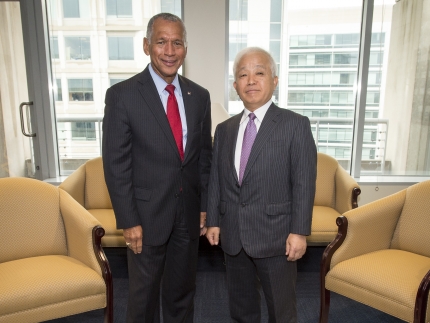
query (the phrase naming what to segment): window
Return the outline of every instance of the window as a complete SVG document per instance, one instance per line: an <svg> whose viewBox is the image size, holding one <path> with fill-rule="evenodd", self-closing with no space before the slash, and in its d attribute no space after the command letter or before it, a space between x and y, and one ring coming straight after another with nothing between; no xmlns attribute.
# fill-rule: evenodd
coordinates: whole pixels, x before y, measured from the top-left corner
<svg viewBox="0 0 430 323"><path fill-rule="evenodd" d="M336 53L335 55L334 53L334 64L337 65L353 65L357 66L358 62L358 53L339 53L341 54Z"/></svg>
<svg viewBox="0 0 430 323"><path fill-rule="evenodd" d="M290 54L290 67L300 67L298 66L304 67L327 66L331 65L331 54L315 53L310 53L306 54Z"/></svg>
<svg viewBox="0 0 430 323"><path fill-rule="evenodd" d="M288 104L295 105L299 104L308 105L327 105L329 102L330 92L326 91L314 91L316 92L310 91L289 91L288 96Z"/></svg>
<svg viewBox="0 0 430 323"><path fill-rule="evenodd" d="M230 20L247 20L248 18L248 0L230 0L229 3L229 12Z"/></svg>
<svg viewBox="0 0 430 323"><path fill-rule="evenodd" d="M93 101L93 86L92 79L69 79L68 81L69 97L69 101Z"/></svg>
<svg viewBox="0 0 430 323"><path fill-rule="evenodd" d="M379 86L381 83L381 72L369 72L368 77L368 85L371 86Z"/></svg>
<svg viewBox="0 0 430 323"><path fill-rule="evenodd" d="M246 35L231 34L229 40L230 38L229 47L229 60L234 61L235 58L237 53L241 50L247 47L247 39Z"/></svg>
<svg viewBox="0 0 430 323"><path fill-rule="evenodd" d="M51 58L54 59L58 59L59 57L58 39L58 37L56 36L54 36L50 38L50 44Z"/></svg>
<svg viewBox="0 0 430 323"><path fill-rule="evenodd" d="M84 36L74 37L65 37L65 51L67 60L91 60L91 54L90 37Z"/></svg>
<svg viewBox="0 0 430 323"><path fill-rule="evenodd" d="M335 37L335 46L340 47L349 47L353 46L354 47L358 47L360 39L360 35L358 33L356 34L336 34Z"/></svg>
<svg viewBox="0 0 430 323"><path fill-rule="evenodd" d="M62 0L63 4L63 14L64 18L89 18L90 16L90 7L89 0Z"/></svg>
<svg viewBox="0 0 430 323"><path fill-rule="evenodd" d="M95 123L93 122L71 122L71 126L72 140L88 141L92 141L96 140L96 134Z"/></svg>
<svg viewBox="0 0 430 323"><path fill-rule="evenodd" d="M383 32L381 33L372 33L372 35L371 42L372 46L380 45L383 46L385 42L385 33Z"/></svg>
<svg viewBox="0 0 430 323"><path fill-rule="evenodd" d="M330 101L331 105L354 105L355 101L355 98L352 91L348 92L337 92L333 91L331 94L331 96Z"/></svg>
<svg viewBox="0 0 430 323"><path fill-rule="evenodd" d="M181 0L161 0L161 12L167 12L172 13L180 17L181 17L181 9L182 5Z"/></svg>
<svg viewBox="0 0 430 323"><path fill-rule="evenodd" d="M316 48L321 47L323 48L327 47L331 47L332 37L332 35L294 35L290 37L290 47L291 49L300 48Z"/></svg>
<svg viewBox="0 0 430 323"><path fill-rule="evenodd" d="M54 97L55 101L62 101L62 92L61 79L56 79L56 84L54 86Z"/></svg>
<svg viewBox="0 0 430 323"><path fill-rule="evenodd" d="M368 91L367 93L366 104L367 106L372 105L377 105L379 104L380 94L379 92L374 92Z"/></svg>
<svg viewBox="0 0 430 323"><path fill-rule="evenodd" d="M130 0L106 0L106 14L108 18L114 17L117 18L127 18L132 17L132 1Z"/></svg>
<svg viewBox="0 0 430 323"><path fill-rule="evenodd" d="M381 52L371 52L370 55L369 61L369 65L374 66L382 65L383 61L383 53Z"/></svg>
<svg viewBox="0 0 430 323"><path fill-rule="evenodd" d="M134 54L133 37L108 37L108 44L109 60L134 60Z"/></svg>

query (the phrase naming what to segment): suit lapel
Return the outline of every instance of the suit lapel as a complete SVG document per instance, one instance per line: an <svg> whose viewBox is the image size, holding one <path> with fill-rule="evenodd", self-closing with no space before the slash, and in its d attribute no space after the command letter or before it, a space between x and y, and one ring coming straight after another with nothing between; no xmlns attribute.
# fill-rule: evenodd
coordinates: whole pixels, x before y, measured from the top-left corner
<svg viewBox="0 0 430 323"><path fill-rule="evenodd" d="M281 117L280 114L280 108L276 106L272 103L265 115L262 124L261 124L253 145L248 160L245 170L244 174L243 179L244 180L249 172L265 144L270 137L273 131L279 122Z"/></svg>
<svg viewBox="0 0 430 323"><path fill-rule="evenodd" d="M195 104L195 100L193 100L193 92L191 88L189 83L183 78L179 75L179 81L181 89L183 100L185 111L187 127L187 141L184 153L184 163L185 163L189 154L191 147L193 146L191 141L194 140L192 135L195 129L194 128L196 124L196 119L198 115L195 110L196 108Z"/></svg>
<svg viewBox="0 0 430 323"><path fill-rule="evenodd" d="M139 82L138 88L144 100L156 119L164 133L168 141L177 154L178 158L180 158L177 146L169 123L162 103L158 94L158 92L154 82L147 67L141 74L141 77L138 82Z"/></svg>
<svg viewBox="0 0 430 323"><path fill-rule="evenodd" d="M227 147L229 155L232 174L236 182L238 182L238 178L237 173L235 166L235 155L237 138L241 119L243 114L243 111L242 113L235 116L231 118L233 120L232 121L229 125L227 138L230 138L227 143L228 147Z"/></svg>

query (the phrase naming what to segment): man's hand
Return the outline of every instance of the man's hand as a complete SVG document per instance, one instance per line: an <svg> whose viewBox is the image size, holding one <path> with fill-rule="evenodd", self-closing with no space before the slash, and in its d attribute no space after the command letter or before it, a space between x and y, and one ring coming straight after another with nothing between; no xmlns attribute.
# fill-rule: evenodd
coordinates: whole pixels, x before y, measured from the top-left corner
<svg viewBox="0 0 430 323"><path fill-rule="evenodd" d="M286 241L286 255L288 256L287 260L290 261L295 261L299 259L305 254L307 245L306 240L306 236L297 234L290 233Z"/></svg>
<svg viewBox="0 0 430 323"><path fill-rule="evenodd" d="M208 227L207 229L206 236L208 240L211 245L218 245L219 241L220 229L219 227Z"/></svg>
<svg viewBox="0 0 430 323"><path fill-rule="evenodd" d="M201 212L200 215L200 236L201 236L205 235L207 231L206 222L206 212Z"/></svg>
<svg viewBox="0 0 430 323"><path fill-rule="evenodd" d="M140 226L130 227L132 228L123 229L123 235L125 239L127 246L128 247L136 254L141 253L142 249L142 243L143 233L142 226L138 225Z"/></svg>

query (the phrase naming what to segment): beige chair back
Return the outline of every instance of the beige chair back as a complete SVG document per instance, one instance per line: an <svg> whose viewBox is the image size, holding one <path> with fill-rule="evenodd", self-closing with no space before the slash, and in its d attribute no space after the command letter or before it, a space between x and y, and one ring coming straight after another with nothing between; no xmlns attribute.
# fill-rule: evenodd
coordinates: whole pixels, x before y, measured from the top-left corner
<svg viewBox="0 0 430 323"><path fill-rule="evenodd" d="M316 189L316 193L314 203L315 206L324 206L334 208L335 206L335 178L336 172L338 168L338 164L337 160L330 156L323 153L318 153L317 160L317 170Z"/></svg>
<svg viewBox="0 0 430 323"><path fill-rule="evenodd" d="M430 180L413 185L406 189L406 196L404 206L395 230L391 246L392 249L398 249L430 257Z"/></svg>
<svg viewBox="0 0 430 323"><path fill-rule="evenodd" d="M0 263L25 258L47 255L67 255L67 250L65 230L63 220L60 212L59 201L59 192L57 187L47 183L33 179L25 178L2 178L0 184Z"/></svg>
<svg viewBox="0 0 430 323"><path fill-rule="evenodd" d="M112 205L108 191L105 181L103 168L102 157L97 157L86 162L85 167L86 176L85 185L85 209L112 209Z"/></svg>

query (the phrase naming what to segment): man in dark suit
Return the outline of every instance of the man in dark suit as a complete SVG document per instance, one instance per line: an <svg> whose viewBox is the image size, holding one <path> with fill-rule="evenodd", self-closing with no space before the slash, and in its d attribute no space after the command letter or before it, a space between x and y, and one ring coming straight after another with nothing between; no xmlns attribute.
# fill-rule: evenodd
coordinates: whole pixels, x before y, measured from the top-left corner
<svg viewBox="0 0 430 323"><path fill-rule="evenodd" d="M210 177L206 235L211 245L217 245L221 236L221 245L225 253L230 314L234 322L259 323L261 317L258 284L262 286L268 308L269 322L297 322L295 294L295 284L297 272L296 260L302 257L306 249L306 235L310 234L316 175L316 149L308 118L278 107L272 103L272 96L278 82L275 62L268 52L256 46L239 51L234 63L234 86L245 107L243 112L218 125L215 134L213 163Z"/></svg>
<svg viewBox="0 0 430 323"><path fill-rule="evenodd" d="M150 19L144 43L144 53L150 56L151 62L143 72L108 89L105 101L106 105L103 123L103 162L106 181L116 218L117 228L122 229L128 249L129 295L127 314L127 322L160 322L160 285L162 280L162 309L164 323L193 322L195 285L199 236L207 232L205 227L207 200L207 190L212 156L210 99L208 91L177 73L184 60L187 51L185 26L179 17L169 14L159 14Z"/></svg>

